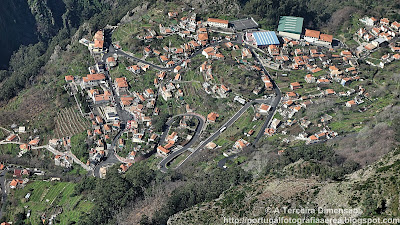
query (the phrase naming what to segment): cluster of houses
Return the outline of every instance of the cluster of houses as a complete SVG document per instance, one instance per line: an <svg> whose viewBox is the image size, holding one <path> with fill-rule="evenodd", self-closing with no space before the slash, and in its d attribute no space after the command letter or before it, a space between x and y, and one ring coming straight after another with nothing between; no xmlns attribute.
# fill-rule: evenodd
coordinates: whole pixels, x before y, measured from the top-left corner
<svg viewBox="0 0 400 225"><path fill-rule="evenodd" d="M189 120L191 120L194 118L191 116L184 116L180 119L178 128L173 129L172 127L169 131L169 133L165 138L165 140L160 140L160 144L157 148L157 154L162 157L166 156L172 151L174 147L182 146L186 144L186 142L191 140L193 136L188 133L193 132L194 132L194 127L190 127L189 123L188 125ZM184 138L184 137L187 132L186 138ZM165 143L162 146L161 143Z"/></svg>
<svg viewBox="0 0 400 225"><path fill-rule="evenodd" d="M13 179L8 182L8 185L10 189L23 188L29 181L30 176L34 175L39 176L43 176L44 174L44 172L37 169L31 170L28 168L23 169L21 168L17 168L12 170L12 174ZM0 171L7 170L6 166L4 164L0 164Z"/></svg>
<svg viewBox="0 0 400 225"><path fill-rule="evenodd" d="M316 30L303 29L303 19L298 17L280 17L278 32L268 31L246 32L244 36L246 43L262 49L269 55L271 64L276 64L278 68L285 70L304 70L309 72L303 79L289 84L291 91L286 92L278 113L289 120L282 122L275 118L264 132L267 135L273 135L279 126L290 127L297 123L306 129L310 124L306 117L298 121L290 120L295 114L313 103L313 98L320 97L343 96L352 97L352 100L345 102L344 107L351 107L363 103L363 98L369 96L361 85L354 89L350 89L346 92L336 92L331 86L334 82L346 87L352 82L360 80L357 59L359 53L354 54L348 50L338 51L332 48L333 36ZM115 79L114 85L122 107L136 118L128 124L134 142L145 143L153 142L158 136L151 131L151 116L158 116L158 110L155 106L155 100L158 93L166 101L174 97L181 98L184 94L179 84L182 78L183 71L190 62L189 57L203 47L201 53L207 60L202 63L199 69L205 81L202 85L206 92L217 97L227 97L231 90L226 85L216 82L213 75L213 60L221 60L226 57L220 51L221 46L206 46L212 41L208 32L214 29L224 29L230 26L229 21L209 17L207 21L197 21L195 14L179 18L179 12L170 11L167 17L178 22L171 25L158 24L159 30L146 29L144 34L136 37L150 44L142 49L144 57L156 56L165 67L173 68L174 77L168 77L167 72L159 71L154 79L155 90L147 88L141 93L133 93L129 92L127 80L123 77ZM399 29L397 21L390 23L388 19L382 18L379 23L375 18L363 18L362 22L370 27L360 29L357 34L361 38L369 42L364 49L371 50L391 41L398 33ZM81 87L85 88L100 85L101 89L90 89L88 93L96 104L107 103L115 100L111 92L106 90L107 85L103 83L101 73L94 72L82 79ZM180 35L186 42L179 46L151 46L152 40L159 40L171 35ZM251 68L258 72L264 84L252 90L255 95L259 95L263 90L272 91L273 85L269 77L256 64ZM320 133L308 135L303 132L301 138L305 138L311 142L333 137L337 134L324 126ZM252 58L252 52L247 48L238 46L228 42L223 46L228 49L241 51L241 60ZM165 145L159 145L157 149L158 155L166 156L175 143L174 138L169 135ZM302 89L305 84L313 84L320 93L301 97L296 91ZM141 63L125 68L135 74L139 74L150 67ZM258 117L269 112L270 106L262 104L257 108ZM104 37L101 32L97 32L92 41L99 46ZM235 142L234 149L240 149L246 146L245 141L241 139ZM214 122L220 116L213 111L207 117L207 121ZM385 55L382 60L388 61L400 58L397 53L396 55ZM107 60L108 67L116 66L116 60L113 56ZM395 43L389 44L393 52L399 51L400 47ZM101 159L103 152L92 152L93 157ZM127 156L133 159L139 149L135 149ZM235 100L244 104L245 100L236 95ZM124 147L124 140L121 139L119 145ZM148 140L142 140L147 133ZM175 132L170 135L179 136ZM246 135L252 135L250 130ZM226 36L227 41L232 37ZM372 45L376 47L368 49ZM104 111L113 111L109 109Z"/></svg>
<svg viewBox="0 0 400 225"><path fill-rule="evenodd" d="M100 30L96 32L92 40L90 41L84 38L79 40L79 44L80 43L88 47L88 50L93 54L99 54L104 53L104 31Z"/></svg>
<svg viewBox="0 0 400 225"><path fill-rule="evenodd" d="M205 46L210 42L207 27L228 27L228 21L224 20L210 18L204 22L196 20L196 14L194 13L190 16L185 16L180 18L178 24L166 26L159 24L159 33L152 29L146 29L146 35L138 35L137 38L144 40L150 44L143 49L143 54L145 57L154 56L158 57L161 63L167 67L173 67L175 73L179 73L181 69L186 67L189 61L185 60L192 54L201 48ZM162 39L171 35L179 35L180 37L190 40L180 46L156 46L150 47L152 39ZM202 52L207 58L222 58L224 56L211 47ZM178 12L169 12L167 16L171 19L177 18L179 14Z"/></svg>
<svg viewBox="0 0 400 225"><path fill-rule="evenodd" d="M83 91L87 93L87 101L92 104L93 108L97 107L97 116L92 111L89 115L91 125L91 129L87 130L87 136L91 143L93 143L92 148L89 153L89 160L87 161L87 165L94 166L105 156L107 148L111 146L110 145L112 134L119 130L120 124L118 114L116 108L112 103L114 99L111 88L106 81L106 77L104 73L104 66L98 64L93 68L89 68L90 74L82 78L70 76L65 77L66 82L72 85L79 85ZM66 156L62 156L56 155L54 159L56 164L68 168L71 166L71 160Z"/></svg>
<svg viewBox="0 0 400 225"><path fill-rule="evenodd" d="M19 149L20 151L18 155L18 157L20 157L31 149L31 147L38 147L40 142L40 136L30 137L28 142L26 143L21 143L21 140L18 134L14 133L10 133L5 139L4 142L16 143L20 143L19 145Z"/></svg>
<svg viewBox="0 0 400 225"><path fill-rule="evenodd" d="M379 62L372 62L372 60L367 60L367 63L374 66L378 66L382 68L387 64L400 59L400 44L394 39L400 35L400 24L396 21L391 21L387 18L382 18L379 20L373 17L365 17L359 20L366 26L359 29L356 33L356 37L358 37L358 40L364 42L356 49L356 54L361 55L370 53L376 50L380 47L386 47L388 46L391 50L393 54L389 53L382 56L381 57Z"/></svg>

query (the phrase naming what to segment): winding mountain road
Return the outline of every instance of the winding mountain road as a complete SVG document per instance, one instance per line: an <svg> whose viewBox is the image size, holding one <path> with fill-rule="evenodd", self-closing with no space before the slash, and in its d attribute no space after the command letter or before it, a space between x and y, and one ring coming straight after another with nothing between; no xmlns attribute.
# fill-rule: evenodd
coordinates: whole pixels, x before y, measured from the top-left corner
<svg viewBox="0 0 400 225"><path fill-rule="evenodd" d="M274 100L268 99L258 99L247 102L242 108L214 133L202 142L192 152L178 167L182 165L188 159L194 156L209 143L215 140L224 130L232 125L248 108L254 104L259 104L263 103L271 105L271 109L260 131L257 135L254 142L251 144L255 145L263 135L265 128L267 128L272 118L281 99L281 92L278 87L272 79L259 58L258 54L253 51L258 49L253 46L247 44L240 40L241 35L239 34L239 39L231 41L233 43L242 45L251 49L256 57L255 57L262 67L263 71L269 76L274 88L275 94ZM173 152L162 160L159 165L161 171L165 173L169 170L166 165L178 156L190 148L190 147L199 138L205 122L204 119L195 116L199 121L199 125L197 126L195 135L188 144L187 144L180 149ZM108 53L104 54L102 59L105 63L107 58L116 54L116 55L132 59L132 60L146 64L158 70L165 71L171 71L174 69L160 66L136 57L122 50L116 50L110 43ZM204 48L207 47L220 45L229 41L224 40L219 42L216 41L198 50L191 55L189 59L194 57L201 53ZM166 136L170 126L176 117L181 115L177 115L169 120L167 123L167 131L165 131L160 139L162 143ZM98 174L100 163L95 170L95 176ZM104 163L107 163L108 158Z"/></svg>
<svg viewBox="0 0 400 225"><path fill-rule="evenodd" d="M168 171L167 164L184 152L188 150L199 138L202 131L205 123L205 119L201 116L191 113L186 113L188 114L183 114L177 115L169 119L166 124L167 126L163 133L163 134L160 139L160 143L162 143L167 135L170 127L174 121L177 117L187 116L191 116L195 117L198 121L199 122L197 126L195 131L195 135L192 138L186 145L179 149L172 152L159 163L159 167L161 171L161 172L165 173Z"/></svg>

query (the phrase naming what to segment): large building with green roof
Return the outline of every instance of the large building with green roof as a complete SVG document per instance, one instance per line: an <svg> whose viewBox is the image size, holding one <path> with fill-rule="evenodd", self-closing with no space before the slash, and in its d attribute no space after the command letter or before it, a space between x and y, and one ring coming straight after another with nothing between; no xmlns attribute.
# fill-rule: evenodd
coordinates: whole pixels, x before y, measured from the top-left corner
<svg viewBox="0 0 400 225"><path fill-rule="evenodd" d="M278 31L280 36L284 36L296 39L300 39L300 36L302 32L303 27L303 23L304 19L300 17L285 16L281 16L280 19L278 27Z"/></svg>

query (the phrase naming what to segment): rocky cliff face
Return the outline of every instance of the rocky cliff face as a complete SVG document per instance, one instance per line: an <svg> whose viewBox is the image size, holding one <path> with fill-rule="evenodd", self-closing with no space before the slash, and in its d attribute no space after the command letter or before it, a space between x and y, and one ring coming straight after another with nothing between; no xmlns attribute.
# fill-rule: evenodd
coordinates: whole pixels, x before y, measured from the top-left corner
<svg viewBox="0 0 400 225"><path fill-rule="evenodd" d="M2 51L0 54L0 69L7 69L9 60L13 52L17 50L22 45L34 44L40 41L46 42L56 35L61 29L65 28L69 30L77 28L86 20L103 8L107 1L105 0L85 0L81 1L71 0L14 0L10 1L3 1L0 10L0 46L2 46Z"/></svg>
<svg viewBox="0 0 400 225"><path fill-rule="evenodd" d="M252 218L269 218L277 215L297 217L296 213L284 213L283 208L294 209L299 208L310 209L308 217L341 218L379 217L384 218L395 217L400 214L398 186L400 182L398 171L400 167L400 150L395 149L379 161L347 176L345 180L340 182L321 182L314 178L307 179L288 177L280 179L269 177L260 179L248 184L232 188L224 192L218 199L198 205L174 215L168 219L168 225L199 224L224 224L224 218L239 218L243 217ZM323 209L353 209L348 213L319 213ZM279 212L270 209L279 209ZM315 215L311 212L315 209Z"/></svg>
<svg viewBox="0 0 400 225"><path fill-rule="evenodd" d="M2 7L0 7L0 46L2 46L2 51L0 55L0 69L4 69L8 67L8 62L12 53L21 45L25 45L37 42L37 35L36 22L34 17L31 12L30 8L26 0L15 0L11 1L2 1Z"/></svg>

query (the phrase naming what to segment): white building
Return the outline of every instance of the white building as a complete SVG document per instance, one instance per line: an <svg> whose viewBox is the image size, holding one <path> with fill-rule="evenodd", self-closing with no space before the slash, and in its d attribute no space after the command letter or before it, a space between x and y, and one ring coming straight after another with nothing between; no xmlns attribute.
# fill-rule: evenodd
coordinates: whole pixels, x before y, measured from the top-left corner
<svg viewBox="0 0 400 225"><path fill-rule="evenodd" d="M214 18L208 18L207 22L208 26L213 27L228 28L228 25L229 21L227 20L218 19Z"/></svg>

